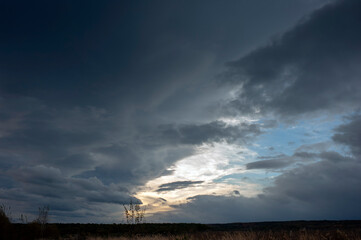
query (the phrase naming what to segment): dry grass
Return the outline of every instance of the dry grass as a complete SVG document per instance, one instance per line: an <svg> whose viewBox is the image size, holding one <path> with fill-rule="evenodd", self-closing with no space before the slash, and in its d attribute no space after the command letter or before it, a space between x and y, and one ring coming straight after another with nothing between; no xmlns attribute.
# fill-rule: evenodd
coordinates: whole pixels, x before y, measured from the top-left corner
<svg viewBox="0 0 361 240"><path fill-rule="evenodd" d="M104 238L94 237L86 238L89 240L134 240L327 240L360 240L361 238L360 231L350 230L343 230L345 231L338 230L322 231L316 230L312 231L302 230L297 231L253 231L231 232L209 232L189 234L164 236L163 235L141 236Z"/></svg>

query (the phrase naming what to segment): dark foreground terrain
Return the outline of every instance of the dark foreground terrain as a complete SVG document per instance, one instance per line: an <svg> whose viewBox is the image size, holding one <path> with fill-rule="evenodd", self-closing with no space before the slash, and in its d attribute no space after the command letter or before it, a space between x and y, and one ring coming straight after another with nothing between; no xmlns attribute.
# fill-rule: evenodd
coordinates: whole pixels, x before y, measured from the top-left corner
<svg viewBox="0 0 361 240"><path fill-rule="evenodd" d="M28 240L33 239L80 239L101 240L105 239L118 240L132 239L147 240L163 240L167 239L180 240L212 239L216 240L250 239L254 240L259 239L316 239L361 239L361 221L290 221L286 222L268 222L246 223L214 224L137 224L133 225L121 224L42 224L35 223L23 224L11 224L0 226L1 233L0 238L5 240L20 239Z"/></svg>

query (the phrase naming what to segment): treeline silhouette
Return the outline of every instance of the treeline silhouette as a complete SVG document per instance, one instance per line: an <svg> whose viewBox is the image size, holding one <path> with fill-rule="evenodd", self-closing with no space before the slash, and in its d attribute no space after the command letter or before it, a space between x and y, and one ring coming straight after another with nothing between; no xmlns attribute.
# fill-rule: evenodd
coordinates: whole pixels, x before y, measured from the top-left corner
<svg viewBox="0 0 361 240"><path fill-rule="evenodd" d="M198 240L214 240L225 239L230 240L241 239L245 240L252 239L275 239L296 240L313 239L346 240L361 239L361 221L296 221L274 222L236 223L224 224L192 224L180 223L176 224L166 223L158 224L154 223L122 224L82 224L70 223L66 224L56 223L49 223L48 214L50 207L46 206L39 208L38 216L30 223L23 214L19 219L20 223L12 223L10 217L11 213L10 208L0 204L0 240L24 240L47 239L75 239L79 240L92 239L98 240L111 238L122 240L143 240L147 239L162 240L169 239L173 240L177 239Z"/></svg>

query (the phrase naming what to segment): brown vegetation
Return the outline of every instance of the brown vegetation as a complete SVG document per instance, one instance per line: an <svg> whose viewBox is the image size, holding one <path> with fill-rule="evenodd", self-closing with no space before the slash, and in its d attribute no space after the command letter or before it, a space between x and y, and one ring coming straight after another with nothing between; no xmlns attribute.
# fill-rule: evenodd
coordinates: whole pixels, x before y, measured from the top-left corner
<svg viewBox="0 0 361 240"><path fill-rule="evenodd" d="M92 240L106 240L104 239L113 240L357 240L361 239L360 231L352 230L346 230L344 231L340 230L324 231L314 230L308 231L304 229L303 230L293 231L249 231L227 232L208 232L188 234L163 236L165 235L138 236L106 238L94 237L86 238Z"/></svg>

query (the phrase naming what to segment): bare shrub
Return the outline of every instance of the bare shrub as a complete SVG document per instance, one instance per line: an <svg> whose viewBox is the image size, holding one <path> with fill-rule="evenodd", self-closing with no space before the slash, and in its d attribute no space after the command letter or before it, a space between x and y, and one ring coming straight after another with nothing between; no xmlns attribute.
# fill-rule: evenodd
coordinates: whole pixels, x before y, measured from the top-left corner
<svg viewBox="0 0 361 240"><path fill-rule="evenodd" d="M26 216L27 215L21 214L20 213L19 222L23 224L27 224L28 222L28 217Z"/></svg>
<svg viewBox="0 0 361 240"><path fill-rule="evenodd" d="M36 222L40 224L44 225L49 222L47 221L49 220L48 218L49 206L42 206L44 207L39 207L38 217L35 219L35 223Z"/></svg>
<svg viewBox="0 0 361 240"><path fill-rule="evenodd" d="M40 225L40 232L42 239L44 236L44 234L46 230L47 224L49 220L48 218L49 206L42 206L44 207L39 207L38 217L34 220L34 223L36 223Z"/></svg>
<svg viewBox="0 0 361 240"><path fill-rule="evenodd" d="M11 219L11 207L9 206L4 205L6 204L1 204L0 207L0 216L1 222L5 221L6 223L6 221L10 223Z"/></svg>
<svg viewBox="0 0 361 240"><path fill-rule="evenodd" d="M123 204L123 206L125 211L124 212L127 224L136 224L143 223L145 219L144 219L146 208L144 207L142 208L140 204L134 203L133 202L131 199L128 205Z"/></svg>

